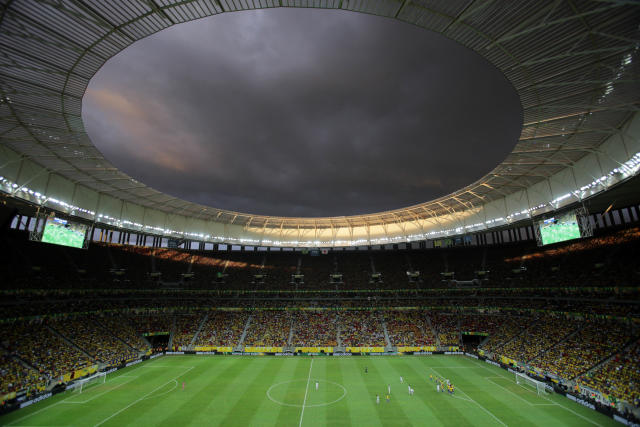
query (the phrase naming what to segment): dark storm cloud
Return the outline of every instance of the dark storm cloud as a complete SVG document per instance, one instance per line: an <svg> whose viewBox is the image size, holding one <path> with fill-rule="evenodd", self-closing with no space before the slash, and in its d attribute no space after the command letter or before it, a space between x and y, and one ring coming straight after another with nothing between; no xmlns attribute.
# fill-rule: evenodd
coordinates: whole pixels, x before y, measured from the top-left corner
<svg viewBox="0 0 640 427"><path fill-rule="evenodd" d="M375 212L422 202L458 189L490 171L514 147L521 125L521 110L516 94L500 73L474 53L438 35L386 19L344 12L288 9L228 14L177 26L135 44L108 62L92 81L83 103L83 118L92 141L117 167L152 187L187 200L242 212L294 216L342 215Z"/></svg>

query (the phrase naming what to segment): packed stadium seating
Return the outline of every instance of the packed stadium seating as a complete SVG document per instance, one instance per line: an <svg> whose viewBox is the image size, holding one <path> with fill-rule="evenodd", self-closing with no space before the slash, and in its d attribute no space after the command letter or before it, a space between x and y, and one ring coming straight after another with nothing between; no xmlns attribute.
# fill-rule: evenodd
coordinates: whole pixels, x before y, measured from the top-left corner
<svg viewBox="0 0 640 427"><path fill-rule="evenodd" d="M172 344L173 348L176 349L189 346L199 325L202 315L198 314L195 315L191 314L181 315L175 316L175 326Z"/></svg>
<svg viewBox="0 0 640 427"><path fill-rule="evenodd" d="M637 341L624 351L617 354L610 360L602 365L596 368L593 372L587 373L579 378L579 383L583 385L613 396L617 399L622 399L640 408L640 341Z"/></svg>
<svg viewBox="0 0 640 427"><path fill-rule="evenodd" d="M331 312L312 312L304 311L302 312L295 312L291 314L291 318L293 327L293 333L292 340L290 344L294 346L337 346L337 330L336 325L337 319L335 313Z"/></svg>
<svg viewBox="0 0 640 427"><path fill-rule="evenodd" d="M385 321L391 343L397 346L432 346L436 344L435 336L431 328L426 321L426 313L421 311L388 311L384 313L386 321Z"/></svg>
<svg viewBox="0 0 640 427"><path fill-rule="evenodd" d="M249 328L243 344L250 346L284 346L288 344L288 340L292 325L290 316L286 312L280 311L270 312L266 311L252 313Z"/></svg>
<svg viewBox="0 0 640 427"><path fill-rule="evenodd" d="M340 341L343 346L386 346L382 322L381 313L368 311L348 311L340 313L338 323Z"/></svg>
<svg viewBox="0 0 640 427"><path fill-rule="evenodd" d="M1 237L7 262L0 267L4 279L0 284L3 327L0 342L3 393L20 389L33 392L65 374L95 364L114 365L150 350L144 335L173 333L173 349L193 347L237 347L250 317L243 346L366 346L463 346L466 332L480 335L480 350L524 363L551 375L568 379L577 378L581 384L633 402L638 400L638 343L621 350L640 335L628 320L640 315L640 271L635 258L640 246L640 229L630 228L576 242L540 249L530 242L480 247L460 247L405 251L337 251L315 256L297 251L284 252L198 251L93 243L87 251L29 242L23 232L10 232ZM456 280L473 280L478 269L491 272L475 286L461 286L440 276L443 271L455 272ZM406 271L419 271L419 278L410 282ZM342 282L330 282L329 274L342 274ZM304 274L304 280L292 281L292 274ZM381 273L381 280L372 280L372 273ZM611 360L593 370L599 364L613 356ZM256 273L265 277L256 281Z"/></svg>
<svg viewBox="0 0 640 427"><path fill-rule="evenodd" d="M2 328L2 344L8 352L24 361L36 369L44 376L51 380L55 379L66 373L89 366L94 362L91 357L71 345L42 322L15 322Z"/></svg>
<svg viewBox="0 0 640 427"><path fill-rule="evenodd" d="M208 313L208 317L194 344L196 346L234 346L238 344L249 314L248 312L215 311Z"/></svg>
<svg viewBox="0 0 640 427"><path fill-rule="evenodd" d="M10 393L24 390L31 394L45 389L46 384L46 378L33 368L25 366L14 357L6 353L0 354L0 396Z"/></svg>
<svg viewBox="0 0 640 427"><path fill-rule="evenodd" d="M91 357L96 362L100 362L109 365L115 365L123 361L129 360L135 358L139 352L128 345L111 334L111 332L102 328L94 321L93 317L83 316L81 317L71 318L50 322L49 326L72 344Z"/></svg>

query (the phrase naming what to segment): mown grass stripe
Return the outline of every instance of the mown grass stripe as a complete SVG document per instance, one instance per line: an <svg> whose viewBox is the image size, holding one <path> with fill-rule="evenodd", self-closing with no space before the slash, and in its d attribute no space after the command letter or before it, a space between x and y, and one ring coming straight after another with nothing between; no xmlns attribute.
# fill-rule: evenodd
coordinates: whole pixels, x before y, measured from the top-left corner
<svg viewBox="0 0 640 427"><path fill-rule="evenodd" d="M268 399L266 395L266 391L271 384L275 383L285 363L284 359L266 359L263 368L248 386L248 389L253 391L253 393L245 393L240 400L239 399L227 414L225 418L221 421L221 425L249 425L253 419L256 424L263 425L267 422L269 413L273 413L273 411L260 411ZM261 394L263 398L260 399Z"/></svg>
<svg viewBox="0 0 640 427"><path fill-rule="evenodd" d="M288 359L294 368L288 370L288 376L281 377L278 382L289 381L293 381L280 387L285 387L285 394L288 394L292 391L297 391L299 395L299 402L295 403L302 406L304 389L305 384L302 380L306 381L310 364L310 360L300 357ZM275 425L280 426L289 426L298 425L301 407L295 406L289 406L277 405L280 407Z"/></svg>
<svg viewBox="0 0 640 427"><path fill-rule="evenodd" d="M175 409L159 420L159 425L173 425L180 424L182 420L195 414L206 412L207 408L211 403L207 396L213 397L219 393L219 385L225 383L232 383L234 378L239 378L250 365L240 366L231 359L219 359L205 367L201 367L196 373L193 380L190 378L185 381L185 390L183 391L180 383L178 393L180 405L172 405ZM160 418L161 414L157 412L156 416Z"/></svg>
<svg viewBox="0 0 640 427"><path fill-rule="evenodd" d="M350 415L349 395L351 391L347 387L347 395L340 401L333 405L325 407L325 425L349 425L351 420ZM326 378L329 380L346 387L344 377L342 372L343 364L338 361L334 361L327 357L324 363Z"/></svg>
<svg viewBox="0 0 640 427"><path fill-rule="evenodd" d="M203 372L199 364L192 364L188 367L183 366L179 358L166 362L170 365L172 361L175 366L159 369L146 369L152 377L164 380L164 387L159 388L153 393L149 394L143 399L106 423L104 425L121 425L125 423L135 424L134 420L142 420L156 424L160 423L162 418L163 414L172 412L176 406L189 399L183 395L182 384L184 382L193 386L192 379L197 377L199 374L192 375L193 372ZM141 394L141 391L135 394ZM176 375L168 376L175 373Z"/></svg>
<svg viewBox="0 0 640 427"><path fill-rule="evenodd" d="M360 368L360 375L362 376L369 391L369 396L371 400L375 399L376 392L381 395L381 401L380 405L376 405L377 414L381 422L384 426L388 426L411 425L410 419L405 414L401 407L397 402L392 390L391 400L387 402L385 397L388 392L388 387L389 381L385 381L384 377L377 368L378 362L370 363L373 361L360 359L357 364ZM364 373L365 363L368 369L368 374Z"/></svg>
<svg viewBox="0 0 640 427"><path fill-rule="evenodd" d="M378 416L379 407L375 403L375 392L372 394L367 384L369 374L362 375L364 368L358 364L358 360L351 358L338 358L337 362L341 368L341 370L344 380L344 384L348 389L348 394L345 399L350 409L349 414L350 419L346 420L345 425L365 425L373 427L378 427L383 425ZM383 404L384 402L384 395L378 390Z"/></svg>

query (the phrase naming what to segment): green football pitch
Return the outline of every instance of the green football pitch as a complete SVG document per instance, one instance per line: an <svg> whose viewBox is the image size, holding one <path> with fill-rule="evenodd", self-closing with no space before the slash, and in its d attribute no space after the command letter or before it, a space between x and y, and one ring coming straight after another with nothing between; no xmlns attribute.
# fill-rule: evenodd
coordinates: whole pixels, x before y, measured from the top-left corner
<svg viewBox="0 0 640 427"><path fill-rule="evenodd" d="M473 359L461 356L350 357L261 357L186 355L161 357L109 374L104 383L91 386L79 393L69 391L0 418L0 424L12 426L186 426L232 425L245 426L320 426L326 425L391 426L419 425L424 426L589 426L618 425L612 419L555 394L538 396L535 390L515 383L514 374ZM435 384L428 379L430 374L448 378L456 387L455 396L437 392ZM389 403L385 398L388 385L392 388ZM411 397L408 392L408 384L416 391ZM376 404L376 394L381 395L380 403Z"/></svg>

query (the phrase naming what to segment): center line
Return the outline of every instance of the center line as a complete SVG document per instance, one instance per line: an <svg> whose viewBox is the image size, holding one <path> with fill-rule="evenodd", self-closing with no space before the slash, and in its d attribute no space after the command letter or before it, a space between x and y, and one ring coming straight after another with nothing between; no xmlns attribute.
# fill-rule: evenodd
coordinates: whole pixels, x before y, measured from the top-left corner
<svg viewBox="0 0 640 427"><path fill-rule="evenodd" d="M299 427L301 427L304 413L305 406L307 398L308 390L313 362L313 358L312 357L306 386L304 399L302 407L301 415L299 425Z"/></svg>

